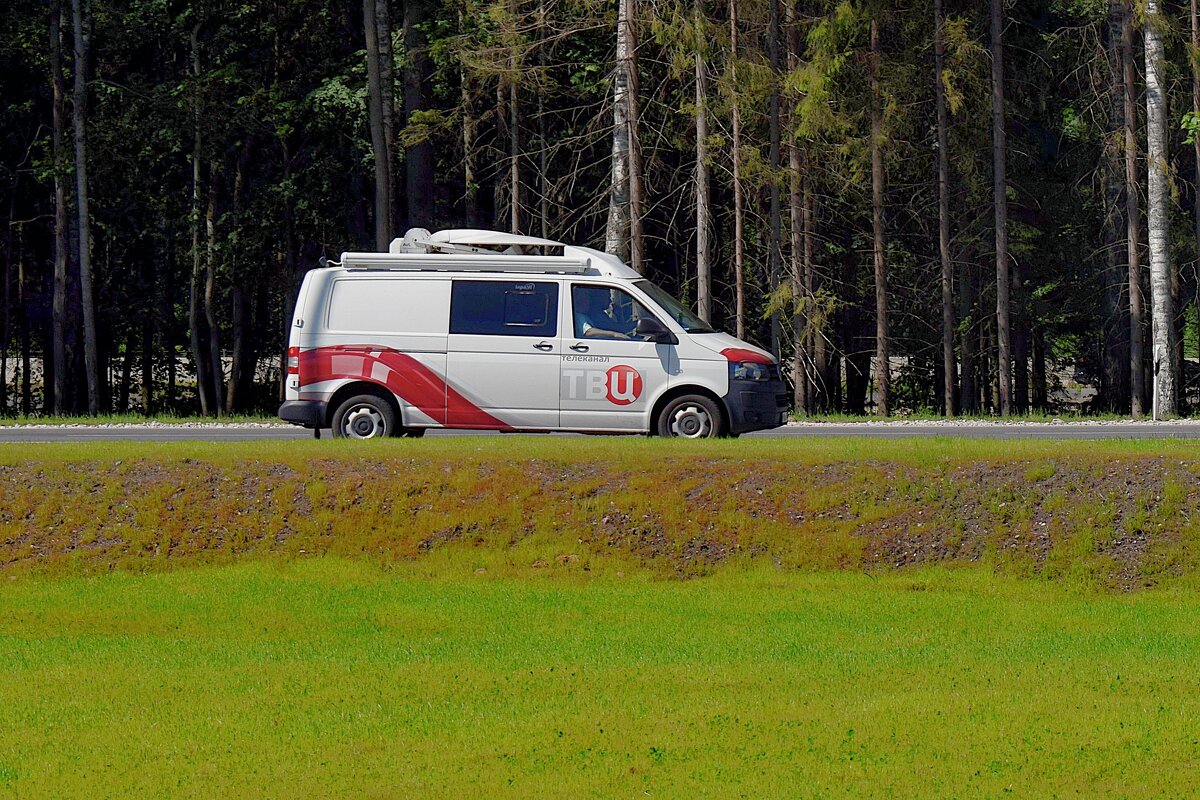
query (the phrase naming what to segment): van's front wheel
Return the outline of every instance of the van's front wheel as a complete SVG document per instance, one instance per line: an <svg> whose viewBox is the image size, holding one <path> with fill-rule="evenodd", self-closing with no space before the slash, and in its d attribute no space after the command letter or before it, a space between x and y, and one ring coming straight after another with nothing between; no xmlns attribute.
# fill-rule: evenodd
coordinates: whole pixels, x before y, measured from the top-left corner
<svg viewBox="0 0 1200 800"><path fill-rule="evenodd" d="M396 429L395 412L387 401L375 395L358 395L348 399L337 408L332 419L332 434L338 438L352 438L365 439L391 436Z"/></svg>
<svg viewBox="0 0 1200 800"><path fill-rule="evenodd" d="M677 438L712 438L722 436L724 432L724 423L719 408L710 398L700 395L683 395L668 402L659 415L656 425L656 432L659 436Z"/></svg>

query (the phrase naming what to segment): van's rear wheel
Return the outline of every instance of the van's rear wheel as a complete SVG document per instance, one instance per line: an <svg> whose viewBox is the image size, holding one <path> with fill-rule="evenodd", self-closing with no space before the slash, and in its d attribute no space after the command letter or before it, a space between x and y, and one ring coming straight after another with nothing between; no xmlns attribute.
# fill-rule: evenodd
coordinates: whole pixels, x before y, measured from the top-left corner
<svg viewBox="0 0 1200 800"><path fill-rule="evenodd" d="M677 438L713 438L723 435L724 423L719 409L714 401L702 395L684 395L673 399L662 409L656 424L656 431L659 436Z"/></svg>
<svg viewBox="0 0 1200 800"><path fill-rule="evenodd" d="M335 437L364 439L388 437L397 429L394 409L386 400L374 395L358 395L348 399L337 408L332 419L332 432Z"/></svg>

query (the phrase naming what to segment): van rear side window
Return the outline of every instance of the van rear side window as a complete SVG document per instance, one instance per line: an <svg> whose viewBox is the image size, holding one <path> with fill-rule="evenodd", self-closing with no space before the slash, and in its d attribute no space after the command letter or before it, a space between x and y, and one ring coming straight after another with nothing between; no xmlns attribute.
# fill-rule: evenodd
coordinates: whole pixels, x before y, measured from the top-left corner
<svg viewBox="0 0 1200 800"><path fill-rule="evenodd" d="M408 279L357 276L334 281L329 301L326 326L331 331L368 333L423 335L445 335L447 322L445 310L449 288L444 280Z"/></svg>
<svg viewBox="0 0 1200 800"><path fill-rule="evenodd" d="M450 334L469 334L551 337L557 334L559 283L526 281L518 282L457 280L453 282L450 321Z"/></svg>

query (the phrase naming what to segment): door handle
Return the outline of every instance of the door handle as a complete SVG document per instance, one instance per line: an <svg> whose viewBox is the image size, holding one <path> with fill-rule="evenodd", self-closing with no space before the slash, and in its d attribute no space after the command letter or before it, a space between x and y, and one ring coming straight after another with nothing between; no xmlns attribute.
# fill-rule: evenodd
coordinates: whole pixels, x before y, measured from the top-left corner
<svg viewBox="0 0 1200 800"><path fill-rule="evenodd" d="M553 349L553 345L549 343L545 342L541 342L534 345L533 346L537 349L544 351L548 351Z"/></svg>
<svg viewBox="0 0 1200 800"><path fill-rule="evenodd" d="M581 343L576 343L578 344L571 345L570 349L577 352L588 352L590 348L586 345Z"/></svg>

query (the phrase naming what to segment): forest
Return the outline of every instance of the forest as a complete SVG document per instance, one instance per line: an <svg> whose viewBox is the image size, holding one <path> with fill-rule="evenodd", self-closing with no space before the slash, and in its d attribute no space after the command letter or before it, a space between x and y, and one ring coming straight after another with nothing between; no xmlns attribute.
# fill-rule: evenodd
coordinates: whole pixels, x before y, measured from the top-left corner
<svg viewBox="0 0 1200 800"><path fill-rule="evenodd" d="M1195 1L1069 0L367 0L349 5L308 0L6 0L0 17L0 213L5 215L0 343L0 414L270 414L278 406L291 308L305 271L344 251L382 249L408 228L492 228L605 248L686 302L713 325L771 350L786 364L797 413L996 415L1075 412L1179 416L1200 405L1197 335L1200 300L1200 25Z"/></svg>

